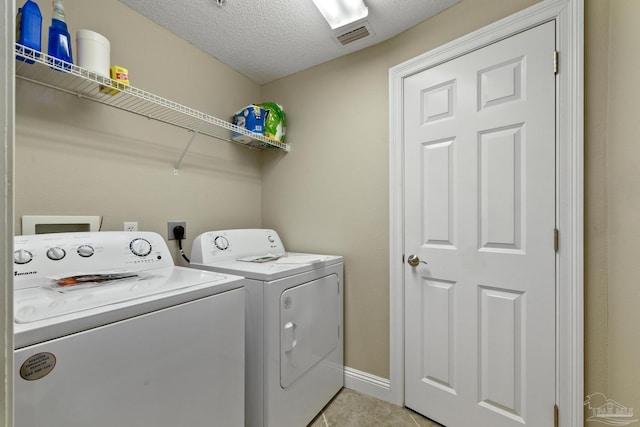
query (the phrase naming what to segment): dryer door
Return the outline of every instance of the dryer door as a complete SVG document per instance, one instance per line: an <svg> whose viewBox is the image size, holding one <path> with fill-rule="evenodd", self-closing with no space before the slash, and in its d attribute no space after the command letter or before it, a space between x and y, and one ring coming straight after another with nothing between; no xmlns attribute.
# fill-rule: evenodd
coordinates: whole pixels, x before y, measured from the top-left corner
<svg viewBox="0 0 640 427"><path fill-rule="evenodd" d="M340 334L339 325L339 280L337 275L333 274L286 290L280 296L280 375L281 387L286 388L302 375L322 360L338 346Z"/></svg>

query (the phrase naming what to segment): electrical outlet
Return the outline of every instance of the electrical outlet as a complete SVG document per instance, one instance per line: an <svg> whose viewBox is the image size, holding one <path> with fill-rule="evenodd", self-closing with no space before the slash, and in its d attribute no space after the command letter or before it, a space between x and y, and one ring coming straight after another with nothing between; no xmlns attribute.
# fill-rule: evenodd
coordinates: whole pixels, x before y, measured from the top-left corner
<svg viewBox="0 0 640 427"><path fill-rule="evenodd" d="M167 232L168 236L168 240L176 240L176 238L174 234L174 227L178 226L182 226L184 229L184 235L183 239L187 238L186 237L186 221L169 221L168 224L168 228Z"/></svg>
<svg viewBox="0 0 640 427"><path fill-rule="evenodd" d="M124 231L133 232L138 231L138 223L136 222L124 222Z"/></svg>

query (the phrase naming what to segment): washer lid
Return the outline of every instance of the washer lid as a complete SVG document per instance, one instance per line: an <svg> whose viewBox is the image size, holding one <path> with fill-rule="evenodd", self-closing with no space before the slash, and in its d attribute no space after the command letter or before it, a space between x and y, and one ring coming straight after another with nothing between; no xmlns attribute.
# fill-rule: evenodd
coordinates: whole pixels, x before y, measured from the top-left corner
<svg viewBox="0 0 640 427"><path fill-rule="evenodd" d="M92 283L64 286L57 286L53 280L42 278L37 286L24 289L17 289L14 293L14 318L16 323L29 323L85 311L117 304L127 303L136 304L135 300L156 296L160 294L173 295L193 286L205 284L214 285L219 282L228 281L228 277L223 275L179 267L166 268L135 273L135 277L99 283Z"/></svg>
<svg viewBox="0 0 640 427"><path fill-rule="evenodd" d="M184 267L172 267L164 269L157 269L152 273L158 276L141 286L135 287L135 283L130 281L119 283L115 286L82 289L57 296L45 288L33 288L14 291L16 319L14 326L14 348L16 349L83 331L168 308L229 291L242 289L245 284L244 278L239 276L218 274Z"/></svg>
<svg viewBox="0 0 640 427"><path fill-rule="evenodd" d="M207 264L190 263L192 267L205 269L230 274L240 275L250 279L265 281L271 281L317 269L329 266L343 261L342 256L299 253L285 253L274 260L263 262L253 262L246 258ZM259 259L270 254L256 255L248 258L255 257Z"/></svg>

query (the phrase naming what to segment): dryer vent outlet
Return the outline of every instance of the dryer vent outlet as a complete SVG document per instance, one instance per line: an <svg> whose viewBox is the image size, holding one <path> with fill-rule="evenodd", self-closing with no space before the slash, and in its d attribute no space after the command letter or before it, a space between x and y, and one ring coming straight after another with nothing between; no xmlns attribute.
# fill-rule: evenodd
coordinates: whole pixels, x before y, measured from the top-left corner
<svg viewBox="0 0 640 427"><path fill-rule="evenodd" d="M183 227L184 233L184 237L183 235L182 239L186 239L186 221L169 221L168 224L168 230L167 236L168 234L168 240L177 240L176 236L174 231L175 227L179 226Z"/></svg>

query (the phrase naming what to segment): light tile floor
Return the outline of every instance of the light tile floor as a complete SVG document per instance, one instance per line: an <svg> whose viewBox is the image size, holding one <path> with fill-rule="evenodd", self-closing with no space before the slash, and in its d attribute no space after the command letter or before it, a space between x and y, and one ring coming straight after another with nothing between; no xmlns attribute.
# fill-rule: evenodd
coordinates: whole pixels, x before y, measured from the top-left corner
<svg viewBox="0 0 640 427"><path fill-rule="evenodd" d="M349 389L343 388L313 421L308 427L443 427L438 424L407 408L395 405L389 403Z"/></svg>

